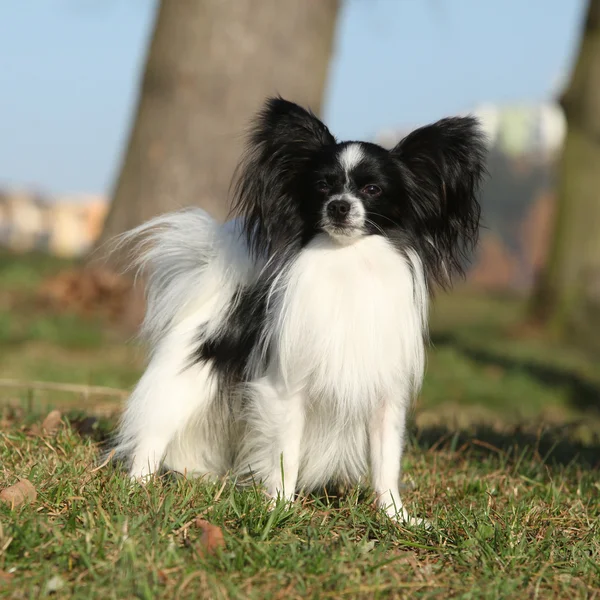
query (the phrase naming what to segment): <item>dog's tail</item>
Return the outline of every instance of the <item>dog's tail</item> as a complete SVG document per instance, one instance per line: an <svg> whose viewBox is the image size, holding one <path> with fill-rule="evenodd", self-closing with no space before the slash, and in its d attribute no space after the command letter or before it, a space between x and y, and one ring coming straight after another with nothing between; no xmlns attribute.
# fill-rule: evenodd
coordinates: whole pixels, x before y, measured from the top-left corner
<svg viewBox="0 0 600 600"><path fill-rule="evenodd" d="M246 277L250 277L254 269L238 221L230 221L223 225L216 221L202 209L191 208L159 216L119 236L116 241L116 245L131 248L130 268L143 277L146 294L146 313L141 329L141 336L153 346L177 323L188 315L199 312L207 313L206 306L214 304L215 311L231 298Z"/></svg>

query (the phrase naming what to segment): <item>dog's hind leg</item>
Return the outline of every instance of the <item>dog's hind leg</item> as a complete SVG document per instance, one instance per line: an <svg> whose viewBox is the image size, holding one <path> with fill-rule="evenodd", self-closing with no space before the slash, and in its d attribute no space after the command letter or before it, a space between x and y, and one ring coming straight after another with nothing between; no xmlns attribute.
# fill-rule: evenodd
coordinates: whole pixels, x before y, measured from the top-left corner
<svg viewBox="0 0 600 600"><path fill-rule="evenodd" d="M169 446L190 424L193 419L201 419L211 405L215 397L217 384L208 364L186 365L187 357L181 354L181 344L162 344L153 357L147 369L129 399L117 436L116 454L129 461L131 477L138 479L146 477L159 469ZM191 472L199 474L204 470L203 464L193 464L190 458L190 464L184 466Z"/></svg>

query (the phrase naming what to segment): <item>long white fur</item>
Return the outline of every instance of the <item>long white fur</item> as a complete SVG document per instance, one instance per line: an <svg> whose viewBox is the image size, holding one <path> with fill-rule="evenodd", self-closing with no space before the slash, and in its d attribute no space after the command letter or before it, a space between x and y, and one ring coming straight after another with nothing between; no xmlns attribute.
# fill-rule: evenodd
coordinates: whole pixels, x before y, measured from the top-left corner
<svg viewBox="0 0 600 600"><path fill-rule="evenodd" d="M148 309L144 329L152 348L149 366L129 399L119 432L117 453L132 457L131 476L144 478L163 463L167 468L196 475L220 476L231 470L241 475L249 471L265 484L268 494L292 497L297 490L318 488L333 480L352 483L370 476L381 506L392 516L404 515L398 489L406 412L422 380L428 294L422 265L417 254L408 249L401 254L383 236L364 236L349 244L340 244L326 234L317 235L274 281L269 292L267 334L263 342L269 346L270 363L255 372L250 382L225 392L230 401L220 399L210 363L189 366L202 324L207 335L218 330L238 289L256 279L262 266L252 263L236 222L220 226L199 208L158 218L127 235L143 237L141 263L148 273Z"/></svg>
<svg viewBox="0 0 600 600"><path fill-rule="evenodd" d="M118 432L116 449L117 455L133 456L131 475L142 477L157 470L164 458L172 469L203 474L209 470L221 475L230 467L227 458L231 451L221 447L226 441L219 434L231 430L229 419L222 416L220 422L211 422L224 411L214 404L218 388L209 365L189 365L191 355L200 342L199 330L202 325L207 336L221 327L227 309L239 286L246 285L254 275L254 267L234 221L221 226L202 210L191 209L158 217L127 233L122 243L140 238L138 265L148 277L146 286L147 304L142 333L150 342L151 354L149 365L130 397ZM187 435L191 423L196 423L199 429L198 436L193 430Z"/></svg>

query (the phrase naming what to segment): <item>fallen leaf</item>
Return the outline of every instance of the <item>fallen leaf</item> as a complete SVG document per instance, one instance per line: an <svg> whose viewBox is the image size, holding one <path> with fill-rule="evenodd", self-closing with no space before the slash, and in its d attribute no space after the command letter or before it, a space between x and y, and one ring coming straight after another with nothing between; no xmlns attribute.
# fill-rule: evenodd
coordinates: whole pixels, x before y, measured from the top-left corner
<svg viewBox="0 0 600 600"><path fill-rule="evenodd" d="M359 549L360 553L363 554L367 554L372 551L375 547L376 543L376 540L370 540L368 541L364 541L360 544Z"/></svg>
<svg viewBox="0 0 600 600"><path fill-rule="evenodd" d="M35 436L41 436L43 432L42 431L41 425L38 423L34 423L29 427L28 432L30 435Z"/></svg>
<svg viewBox="0 0 600 600"><path fill-rule="evenodd" d="M171 567L173 568L161 569L157 570L157 576L158 580L161 585L168 585L173 581L170 577L171 573L176 573L181 570L182 567Z"/></svg>
<svg viewBox="0 0 600 600"><path fill-rule="evenodd" d="M5 489L0 492L0 500L8 504L13 508L27 502L33 502L37 496L37 491L31 482L25 479L20 481L16 484Z"/></svg>
<svg viewBox="0 0 600 600"><path fill-rule="evenodd" d="M197 528L201 529L200 546L198 550L201 555L205 555L214 554L218 548L224 547L225 543L222 531L220 527L211 524L207 521L205 519L197 518L194 523Z"/></svg>
<svg viewBox="0 0 600 600"><path fill-rule="evenodd" d="M61 590L65 586L65 582L63 578L58 575L53 575L47 582L45 586L45 594L53 594Z"/></svg>
<svg viewBox="0 0 600 600"><path fill-rule="evenodd" d="M51 435L56 433L60 427L62 417L60 411L54 410L47 415L42 424L42 429L44 433Z"/></svg>
<svg viewBox="0 0 600 600"><path fill-rule="evenodd" d="M113 319L117 319L125 312L132 290L132 282L130 278L102 267L88 267L80 269L73 269L61 272L44 281L38 290L38 298L43 306L50 306L56 309L72 311L81 314L102 313L107 314Z"/></svg>
<svg viewBox="0 0 600 600"><path fill-rule="evenodd" d="M14 575L11 573L7 572L3 570L0 570L0 583L5 582L7 582L13 579Z"/></svg>
<svg viewBox="0 0 600 600"><path fill-rule="evenodd" d="M166 586L169 582L169 578L167 573L166 573L162 570L158 570L157 572L157 576L160 584Z"/></svg>

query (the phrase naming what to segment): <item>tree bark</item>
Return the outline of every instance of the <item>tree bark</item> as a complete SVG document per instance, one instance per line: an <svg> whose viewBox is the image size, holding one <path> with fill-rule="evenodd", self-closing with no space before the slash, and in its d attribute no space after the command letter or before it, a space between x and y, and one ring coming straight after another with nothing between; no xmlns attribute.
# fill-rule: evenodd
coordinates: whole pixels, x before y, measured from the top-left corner
<svg viewBox="0 0 600 600"><path fill-rule="evenodd" d="M218 219L223 219L229 210L228 191L231 177L242 149L244 131L250 118L268 95L278 94L309 106L318 113L320 109L333 42L338 0L161 0L140 92L139 105L110 210L97 249L114 236L160 213L192 205L201 206ZM116 265L121 259L118 253L110 256L109 261Z"/></svg>
<svg viewBox="0 0 600 600"><path fill-rule="evenodd" d="M542 321L560 337L573 339L585 345L600 349L600 0L589 0L579 53L570 82L561 100L567 120L567 135L560 166L557 210L548 263L540 278L533 297L532 309L534 318Z"/></svg>

